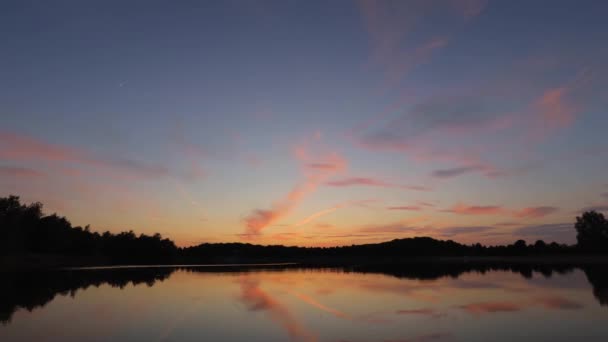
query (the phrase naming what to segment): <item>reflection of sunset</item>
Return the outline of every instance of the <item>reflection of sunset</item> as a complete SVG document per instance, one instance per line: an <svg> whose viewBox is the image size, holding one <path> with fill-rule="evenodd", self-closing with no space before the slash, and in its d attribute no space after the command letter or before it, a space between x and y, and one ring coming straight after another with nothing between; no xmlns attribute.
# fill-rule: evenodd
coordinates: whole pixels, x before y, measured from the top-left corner
<svg viewBox="0 0 608 342"><path fill-rule="evenodd" d="M40 291L46 294L57 286L59 293L31 311L1 308L11 313L10 324L0 328L0 337L20 336L19 340L61 335L64 341L79 341L92 332L99 336L114 336L118 342L131 335L134 325L138 327L142 339L167 341L188 340L202 336L215 340L249 341L254 340L332 341L436 341L469 340L482 334L484 339L492 339L497 332L506 337L513 336L511 331L500 328L506 320L537 336L553 336L536 324L534 318L540 315L547 321L568 319L569 330L560 331L560 336L572 337L578 327L584 327L599 336L608 332L605 326L589 327L589 315L603 319L607 314L601 305L603 297L593 297L605 290L594 269L553 275L549 278L534 272L530 279L513 272L462 273L456 278L451 270L430 276L412 271L410 276L399 278L391 273L362 273L323 269L299 269L251 270L229 267L219 270L192 267L178 270L170 268L149 269L97 270L83 271L81 280L76 272L63 278L39 279ZM44 322L40 329L22 329L25 322ZM494 328L485 332L478 329L479 320ZM67 288L75 293L74 299L61 295ZM67 319L77 321L75 325L63 325L58 321ZM36 288L33 284L20 290L28 292ZM23 295L9 297L17 302ZM99 322L79 317L95 317ZM592 289L588 279L595 281Z"/></svg>
<svg viewBox="0 0 608 342"><path fill-rule="evenodd" d="M286 307L260 288L257 280L243 276L239 278L242 290L242 294L241 298L250 311L264 311L276 322L285 328L291 338L300 341L317 341L316 337L311 333L307 331Z"/></svg>

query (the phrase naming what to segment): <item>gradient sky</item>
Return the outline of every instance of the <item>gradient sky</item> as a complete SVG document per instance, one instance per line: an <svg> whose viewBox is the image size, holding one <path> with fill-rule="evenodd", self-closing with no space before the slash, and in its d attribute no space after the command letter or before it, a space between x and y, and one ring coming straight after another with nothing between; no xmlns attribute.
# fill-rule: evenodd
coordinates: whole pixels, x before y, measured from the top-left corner
<svg viewBox="0 0 608 342"><path fill-rule="evenodd" d="M608 1L506 1L450 0L436 1L1 1L0 15L0 196L19 194L25 202L43 201L46 213L59 212L76 225L90 224L93 230L159 232L183 246L207 242L243 241L266 244L333 245L374 242L421 235L464 242L510 243L517 239L574 242L574 217L584 209L608 210L608 139L605 132L608 125Z"/></svg>

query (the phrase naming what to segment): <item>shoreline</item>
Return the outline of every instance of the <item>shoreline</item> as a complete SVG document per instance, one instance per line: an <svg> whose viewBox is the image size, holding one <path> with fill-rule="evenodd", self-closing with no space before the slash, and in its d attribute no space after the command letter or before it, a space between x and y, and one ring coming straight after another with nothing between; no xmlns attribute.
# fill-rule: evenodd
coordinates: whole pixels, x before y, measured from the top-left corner
<svg viewBox="0 0 608 342"><path fill-rule="evenodd" d="M0 272L13 271L79 270L95 270L149 268L185 268L189 267L204 268L264 268L317 267L321 268L328 267L383 266L405 267L415 265L440 265L444 266L455 265L546 265L571 266L608 264L608 255L563 255L541 256L436 256L404 257L379 257L373 258L363 257L308 258L285 260L257 259L235 259L215 260L203 263L197 262L188 263L183 261L164 263L130 263L126 264L112 263L103 258L71 258L63 256L37 255L29 255L25 256L8 256L0 257Z"/></svg>

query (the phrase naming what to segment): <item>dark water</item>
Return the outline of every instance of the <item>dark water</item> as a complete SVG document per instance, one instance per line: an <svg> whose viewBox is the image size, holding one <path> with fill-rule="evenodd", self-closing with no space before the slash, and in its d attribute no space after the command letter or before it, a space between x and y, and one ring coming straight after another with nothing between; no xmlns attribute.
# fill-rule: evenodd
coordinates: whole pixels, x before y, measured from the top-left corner
<svg viewBox="0 0 608 342"><path fill-rule="evenodd" d="M393 342L462 341L608 341L608 268L598 265L580 268L516 267L495 269L444 265L335 269L306 269L291 267L254 268L228 267L103 269L60 271L37 273L1 274L0 321L0 341L389 341Z"/></svg>

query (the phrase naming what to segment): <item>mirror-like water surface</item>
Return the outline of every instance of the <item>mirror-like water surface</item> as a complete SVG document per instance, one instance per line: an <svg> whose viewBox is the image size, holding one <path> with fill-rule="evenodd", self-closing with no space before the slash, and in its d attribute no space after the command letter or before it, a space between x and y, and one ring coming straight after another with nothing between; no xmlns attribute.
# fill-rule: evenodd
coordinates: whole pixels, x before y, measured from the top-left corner
<svg viewBox="0 0 608 342"><path fill-rule="evenodd" d="M337 269L304 269L180 268L152 268L77 270L40 273L3 274L0 307L0 341L327 341L573 341L608 341L608 286L603 266L594 266L590 268L518 270L436 270L378 269L353 272Z"/></svg>

